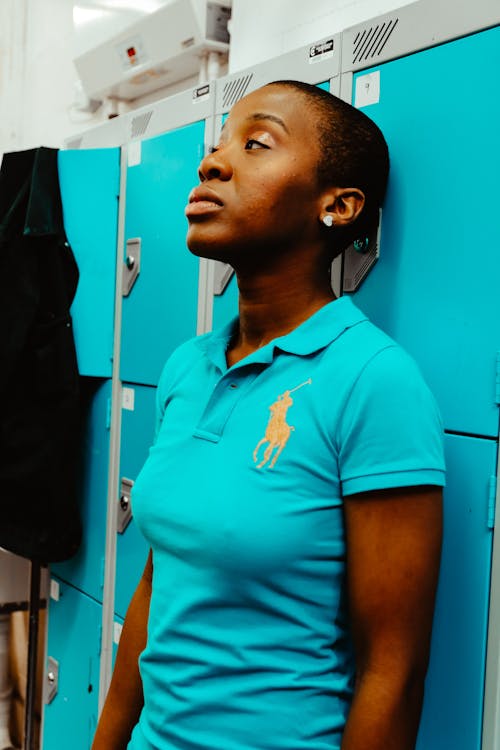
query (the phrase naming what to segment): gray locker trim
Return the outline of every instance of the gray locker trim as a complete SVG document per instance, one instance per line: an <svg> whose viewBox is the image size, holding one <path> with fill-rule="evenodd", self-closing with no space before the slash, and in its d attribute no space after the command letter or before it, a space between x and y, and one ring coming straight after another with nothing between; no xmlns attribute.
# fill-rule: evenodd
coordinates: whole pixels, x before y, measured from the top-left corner
<svg viewBox="0 0 500 750"><path fill-rule="evenodd" d="M102 625L98 706L98 712L101 713L111 679L112 671L113 633L116 564L117 504L120 478L119 474L122 406L122 385L120 379L120 356L121 342L123 257L125 238L126 189L128 154L126 146L122 146L120 157L120 172L119 205L116 256L116 266L113 357L110 436L109 453L105 555Z"/></svg>
<svg viewBox="0 0 500 750"><path fill-rule="evenodd" d="M198 301L197 320L197 336L212 330L213 320L213 299L214 277L215 261L200 257L199 265ZM209 151L214 142L215 117L211 116L205 120L204 154L206 155Z"/></svg>
<svg viewBox="0 0 500 750"><path fill-rule="evenodd" d="M500 750L500 536L494 532L491 574L490 599L486 669L483 723L482 750ZM500 456L497 463L496 518L500 518L500 484L498 480L498 473L500 469Z"/></svg>
<svg viewBox="0 0 500 750"><path fill-rule="evenodd" d="M246 94L274 80L285 79L299 79L312 84L334 78L340 74L341 52L341 33L329 35L318 41L252 67L215 80L216 94L215 113L220 114L228 112L232 105ZM331 53L311 57L311 50L333 39L333 49Z"/></svg>
<svg viewBox="0 0 500 750"><path fill-rule="evenodd" d="M126 115L126 142L139 138L150 138L180 127L205 119L210 118L213 114L215 101L215 81L201 87L207 92L199 97L200 87L183 91L138 109L132 111Z"/></svg>
<svg viewBox="0 0 500 750"><path fill-rule="evenodd" d="M370 68L380 63L419 51L500 24L500 3L496 0L479 0L475 2L455 2L451 0L418 0L406 6L373 18L344 30L342 34L342 73Z"/></svg>
<svg viewBox="0 0 500 750"><path fill-rule="evenodd" d="M121 145L126 142L127 124L127 115L123 115L104 122L78 134L72 135L64 140L64 149L80 149L97 148L116 147Z"/></svg>

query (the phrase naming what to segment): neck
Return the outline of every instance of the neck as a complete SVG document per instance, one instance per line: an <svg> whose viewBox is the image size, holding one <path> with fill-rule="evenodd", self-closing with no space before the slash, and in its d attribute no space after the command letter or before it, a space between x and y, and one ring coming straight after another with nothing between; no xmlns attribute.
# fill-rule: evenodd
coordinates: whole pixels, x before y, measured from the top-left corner
<svg viewBox="0 0 500 750"><path fill-rule="evenodd" d="M307 273L305 264L291 264L281 270L279 274L262 272L257 274L237 272L239 291L239 332L230 349L238 352L243 356L261 347L273 339L286 334L297 327L319 309L336 298L331 289L329 276L325 270L320 273Z"/></svg>

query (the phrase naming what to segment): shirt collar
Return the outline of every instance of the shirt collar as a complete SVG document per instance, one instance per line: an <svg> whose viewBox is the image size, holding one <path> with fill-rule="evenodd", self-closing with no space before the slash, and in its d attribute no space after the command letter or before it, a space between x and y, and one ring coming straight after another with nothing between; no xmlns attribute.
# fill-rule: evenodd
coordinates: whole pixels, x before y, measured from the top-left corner
<svg viewBox="0 0 500 750"><path fill-rule="evenodd" d="M325 305L295 329L284 336L275 339L246 357L237 364L265 363L272 362L276 349L300 356L309 355L326 347L339 337L349 328L367 319L348 296L343 296ZM208 356L215 365L223 372L227 370L226 361L226 350L239 325L237 316L228 323L200 340Z"/></svg>

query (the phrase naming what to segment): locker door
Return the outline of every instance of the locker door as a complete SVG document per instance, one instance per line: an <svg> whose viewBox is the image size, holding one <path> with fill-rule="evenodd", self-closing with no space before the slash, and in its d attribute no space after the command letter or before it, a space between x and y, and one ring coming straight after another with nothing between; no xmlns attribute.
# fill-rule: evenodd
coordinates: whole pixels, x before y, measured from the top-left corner
<svg viewBox="0 0 500 750"><path fill-rule="evenodd" d="M66 232L80 271L78 288L71 310L73 318L75 339L80 374L98 377L111 377L112 371L114 308L119 182L119 149L97 149L77 151L60 151L58 156L59 174Z"/></svg>
<svg viewBox="0 0 500 750"><path fill-rule="evenodd" d="M48 617L48 657L57 661L58 673L57 693L44 709L42 750L58 750L62 747L69 747L73 750L89 750L97 724L97 702L99 678L99 666L101 605L72 587L57 579L53 579L59 597L58 601L50 599ZM49 660L50 670L54 670L54 663ZM49 687L46 680L45 690Z"/></svg>
<svg viewBox="0 0 500 750"><path fill-rule="evenodd" d="M498 204L499 199L500 147L498 124L500 117L500 97L494 96L500 64L500 27L387 63L355 75L353 91L364 88L362 77L368 72L380 71L380 101L364 108L365 113L377 122L386 136L391 154L391 179L382 222L381 257L354 299L370 318L414 355L439 402L447 429L486 436L498 435L498 409L495 403L496 354L498 349L498 322L500 318L500 259Z"/></svg>
<svg viewBox="0 0 500 750"><path fill-rule="evenodd" d="M127 185L126 238L141 238L140 272L130 293L123 301L122 347L121 354L121 380L127 382L156 385L165 360L177 345L196 334L199 262L187 249L185 239L188 225L183 213L190 190L198 182L197 168L204 152L204 120L142 142L140 162L128 168Z"/></svg>
<svg viewBox="0 0 500 750"><path fill-rule="evenodd" d="M432 643L430 668L427 676L424 705L417 750L479 750L481 738L491 557L492 531L488 528L489 492L490 479L496 472L496 441L446 434L447 486L445 490L444 539Z"/></svg>
<svg viewBox="0 0 500 750"><path fill-rule="evenodd" d="M105 542L109 444L109 414L111 395L111 380L82 379L84 410L79 488L83 530L82 541L80 548L74 557L64 562L54 564L51 568L53 573L95 599L102 602Z"/></svg>
<svg viewBox="0 0 500 750"><path fill-rule="evenodd" d="M122 414L120 477L134 481L146 459L154 437L156 388L125 385L125 405ZM146 562L149 547L137 528L132 519L122 533L118 533L117 542L115 597L115 613L124 618L131 597L134 592Z"/></svg>

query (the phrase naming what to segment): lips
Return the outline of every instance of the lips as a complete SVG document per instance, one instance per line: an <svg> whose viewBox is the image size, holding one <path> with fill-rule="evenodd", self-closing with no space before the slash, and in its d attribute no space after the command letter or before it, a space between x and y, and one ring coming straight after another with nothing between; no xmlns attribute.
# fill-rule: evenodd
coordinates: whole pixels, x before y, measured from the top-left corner
<svg viewBox="0 0 500 750"><path fill-rule="evenodd" d="M193 189L189 196L189 202L185 209L185 214L187 217L202 216L218 211L224 206L221 200L215 192L208 188L202 186Z"/></svg>

